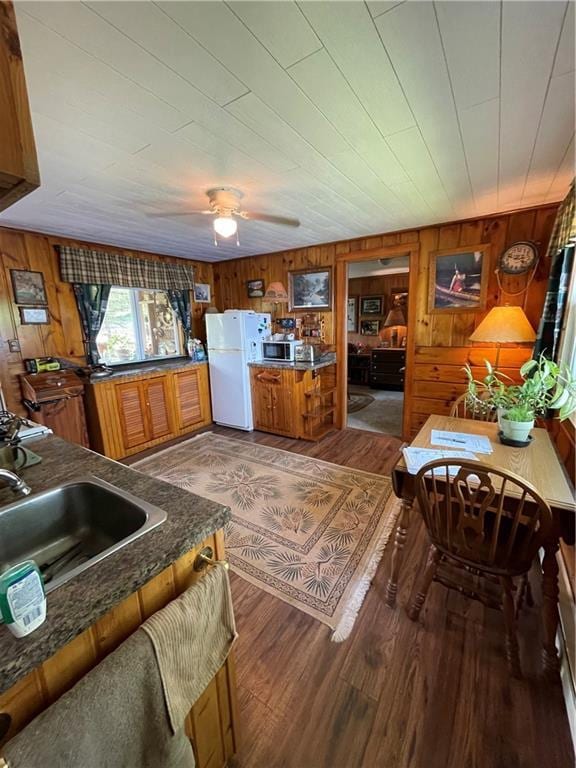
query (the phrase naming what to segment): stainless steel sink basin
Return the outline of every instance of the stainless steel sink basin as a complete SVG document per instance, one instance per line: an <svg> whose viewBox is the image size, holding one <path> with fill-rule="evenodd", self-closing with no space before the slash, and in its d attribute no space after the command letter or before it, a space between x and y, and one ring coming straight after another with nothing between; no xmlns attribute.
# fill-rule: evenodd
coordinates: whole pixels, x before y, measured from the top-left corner
<svg viewBox="0 0 576 768"><path fill-rule="evenodd" d="M29 497L0 509L0 572L25 559L33 559L43 572L47 592L51 591L160 524L167 518L164 511L96 477L86 477Z"/></svg>

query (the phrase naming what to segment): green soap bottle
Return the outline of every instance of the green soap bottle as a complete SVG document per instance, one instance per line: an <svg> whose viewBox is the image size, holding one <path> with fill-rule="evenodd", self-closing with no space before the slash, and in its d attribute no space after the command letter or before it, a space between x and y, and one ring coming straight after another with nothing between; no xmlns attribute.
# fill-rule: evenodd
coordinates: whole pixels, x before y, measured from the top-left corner
<svg viewBox="0 0 576 768"><path fill-rule="evenodd" d="M42 578L39 568L33 560L28 560L20 563L3 572L0 576L0 614L8 629L18 638L26 636L35 630L46 620L46 600Z"/></svg>

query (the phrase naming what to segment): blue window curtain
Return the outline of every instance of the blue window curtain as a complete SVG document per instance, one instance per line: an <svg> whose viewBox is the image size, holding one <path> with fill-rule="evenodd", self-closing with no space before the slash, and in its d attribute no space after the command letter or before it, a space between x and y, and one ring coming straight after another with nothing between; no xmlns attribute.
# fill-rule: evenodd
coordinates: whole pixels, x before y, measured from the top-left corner
<svg viewBox="0 0 576 768"><path fill-rule="evenodd" d="M534 357L538 357L542 353L552 360L557 360L558 349L560 338L560 333L563 325L571 273L574 265L574 245L570 244L562 248L553 256L543 311L538 330L534 351Z"/></svg>
<svg viewBox="0 0 576 768"><path fill-rule="evenodd" d="M73 286L82 325L87 359L90 364L96 365L100 363L100 358L96 342L97 336L103 322L110 293L111 286L102 284L85 284L75 283Z"/></svg>
<svg viewBox="0 0 576 768"><path fill-rule="evenodd" d="M182 325L186 343L191 337L191 311L190 292L187 290L168 290L167 295L172 308Z"/></svg>
<svg viewBox="0 0 576 768"><path fill-rule="evenodd" d="M576 236L576 206L575 181L573 180L569 192L559 208L549 245L547 255L551 260L551 264L544 307L538 330L534 351L534 358L543 353L549 358L556 361L559 350L560 335L563 326L571 274L574 267L574 256Z"/></svg>

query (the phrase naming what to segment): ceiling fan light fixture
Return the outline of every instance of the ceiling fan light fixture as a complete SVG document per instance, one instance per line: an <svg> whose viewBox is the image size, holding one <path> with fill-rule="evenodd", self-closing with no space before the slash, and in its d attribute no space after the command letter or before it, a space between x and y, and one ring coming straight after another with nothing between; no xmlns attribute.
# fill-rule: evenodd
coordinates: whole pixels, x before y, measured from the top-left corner
<svg viewBox="0 0 576 768"><path fill-rule="evenodd" d="M223 238L228 238L237 233L237 222L233 217L227 216L218 216L213 222L214 231Z"/></svg>

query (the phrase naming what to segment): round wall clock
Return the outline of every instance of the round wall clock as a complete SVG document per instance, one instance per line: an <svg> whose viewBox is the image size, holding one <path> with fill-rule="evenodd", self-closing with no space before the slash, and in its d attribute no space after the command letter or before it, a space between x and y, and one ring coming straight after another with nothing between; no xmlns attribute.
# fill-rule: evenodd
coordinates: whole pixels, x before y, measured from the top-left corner
<svg viewBox="0 0 576 768"><path fill-rule="evenodd" d="M508 274L520 275L525 273L531 269L535 264L538 257L538 253L536 245L530 242L524 241L519 241L510 246L499 258L499 269Z"/></svg>

